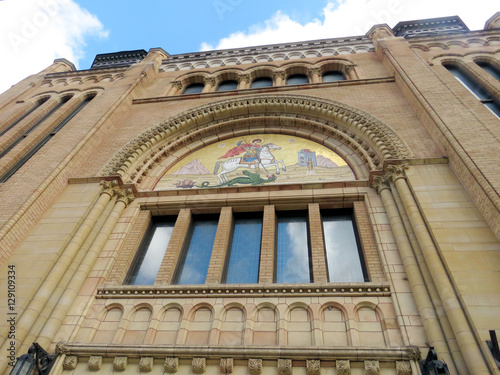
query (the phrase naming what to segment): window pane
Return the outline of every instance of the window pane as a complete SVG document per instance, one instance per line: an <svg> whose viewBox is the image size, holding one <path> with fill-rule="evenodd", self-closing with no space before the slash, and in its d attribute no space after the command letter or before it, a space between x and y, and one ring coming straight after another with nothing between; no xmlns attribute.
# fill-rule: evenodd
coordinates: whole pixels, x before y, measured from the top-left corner
<svg viewBox="0 0 500 375"><path fill-rule="evenodd" d="M251 85L251 88L255 88L270 87L273 85L273 82L271 78L265 77L261 77L254 80Z"/></svg>
<svg viewBox="0 0 500 375"><path fill-rule="evenodd" d="M322 216L324 234L328 268L330 282L361 282L365 281L355 234L353 225L351 215L347 214L327 214Z"/></svg>
<svg viewBox="0 0 500 375"><path fill-rule="evenodd" d="M304 215L282 216L278 217L277 263L276 268L276 283L307 283L311 282L309 254L307 226L307 218L305 214Z"/></svg>
<svg viewBox="0 0 500 375"><path fill-rule="evenodd" d="M308 83L309 81L307 76L302 74L296 74L288 77L286 83L287 85L304 84Z"/></svg>
<svg viewBox="0 0 500 375"><path fill-rule="evenodd" d="M487 92L477 83L467 75L463 71L457 67L453 66L446 66L449 72L453 74L458 81L460 82L472 93L480 100L491 99L491 97L488 92Z"/></svg>
<svg viewBox="0 0 500 375"><path fill-rule="evenodd" d="M204 84L200 83L195 83L190 85L184 90L183 94L190 94L201 93L204 87Z"/></svg>
<svg viewBox="0 0 500 375"><path fill-rule="evenodd" d="M154 222L148 233L143 246L141 246L138 258L129 277L128 285L153 285L155 281L172 233L175 223L172 219L169 221L158 221Z"/></svg>
<svg viewBox="0 0 500 375"><path fill-rule="evenodd" d="M492 112L498 117L500 118L500 106L496 101L490 100L492 101L483 102L484 105Z"/></svg>
<svg viewBox="0 0 500 375"><path fill-rule="evenodd" d="M231 80L229 81L225 81L220 84L217 91L224 91L233 90L237 89L238 83L237 81Z"/></svg>
<svg viewBox="0 0 500 375"><path fill-rule="evenodd" d="M176 279L176 284L204 284L206 279L217 228L218 223L218 219L206 219L194 218L188 246L183 253L183 259L181 259Z"/></svg>
<svg viewBox="0 0 500 375"><path fill-rule="evenodd" d="M342 72L334 71L330 71L323 74L322 79L323 82L330 82L341 81L345 80L345 78Z"/></svg>
<svg viewBox="0 0 500 375"><path fill-rule="evenodd" d="M500 69L499 71L496 67L489 63L485 62L479 62L476 64L480 66L480 67L486 71L491 75L498 80L500 80Z"/></svg>
<svg viewBox="0 0 500 375"><path fill-rule="evenodd" d="M230 256L227 270L225 283L231 284L242 283L257 283L258 281L262 229L262 218L236 218L234 224L234 228L232 244Z"/></svg>

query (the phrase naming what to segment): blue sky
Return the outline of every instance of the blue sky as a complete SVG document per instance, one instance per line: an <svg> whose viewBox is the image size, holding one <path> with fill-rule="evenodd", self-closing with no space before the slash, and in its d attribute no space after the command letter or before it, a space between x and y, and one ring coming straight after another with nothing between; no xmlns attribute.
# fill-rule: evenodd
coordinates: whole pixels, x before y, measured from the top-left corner
<svg viewBox="0 0 500 375"><path fill-rule="evenodd" d="M399 21L454 15L459 15L472 30L482 29L486 20L500 9L494 0L254 0L60 0L0 0L0 50L2 54L0 61L0 93L28 75L38 72L51 64L55 58L63 57L71 61L80 69L88 69L96 54L138 49L162 48L171 54L185 53L211 49L231 48L294 41L362 35L374 24L385 23L392 27Z"/></svg>

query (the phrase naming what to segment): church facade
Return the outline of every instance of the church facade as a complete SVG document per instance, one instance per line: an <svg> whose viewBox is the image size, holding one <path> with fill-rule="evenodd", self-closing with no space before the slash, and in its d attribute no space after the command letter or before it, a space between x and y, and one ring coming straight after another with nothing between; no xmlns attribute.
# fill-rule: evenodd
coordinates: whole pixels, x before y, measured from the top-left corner
<svg viewBox="0 0 500 375"><path fill-rule="evenodd" d="M8 374L19 356L28 352L34 341L54 357L51 374L152 373L263 375L428 374L432 365L452 374L500 374L498 346L495 333L500 331L500 182L497 156L500 151L500 16L499 12L487 20L483 30L472 31L457 17L401 22L397 26L377 25L362 36L173 55L160 48L97 55L90 70L76 70L68 60L59 59L46 69L18 83L0 96L0 225L1 339L0 373Z"/></svg>

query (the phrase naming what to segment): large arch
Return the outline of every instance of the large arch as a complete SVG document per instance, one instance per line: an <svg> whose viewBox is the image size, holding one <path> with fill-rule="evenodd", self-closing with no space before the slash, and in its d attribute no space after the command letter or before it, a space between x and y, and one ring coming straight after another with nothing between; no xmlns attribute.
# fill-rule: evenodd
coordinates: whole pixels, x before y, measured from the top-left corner
<svg viewBox="0 0 500 375"><path fill-rule="evenodd" d="M226 138L241 134L280 132L306 137L333 149L348 161L356 159L366 169L356 171L358 176L366 177L369 171L380 170L387 159L406 159L411 157L411 152L404 142L389 126L373 116L353 107L333 101L301 95L255 95L247 97L225 100L197 107L167 119L139 135L116 153L101 171L101 175L120 175L124 181L140 184L147 175L162 161L173 154L182 157L182 153L192 152L219 140L217 133ZM335 142L326 142L326 138Z"/></svg>

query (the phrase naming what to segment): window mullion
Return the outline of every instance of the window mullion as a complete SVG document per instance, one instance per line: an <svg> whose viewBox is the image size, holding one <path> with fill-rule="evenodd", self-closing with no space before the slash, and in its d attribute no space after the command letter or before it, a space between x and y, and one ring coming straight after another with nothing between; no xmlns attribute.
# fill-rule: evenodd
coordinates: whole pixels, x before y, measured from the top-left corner
<svg viewBox="0 0 500 375"><path fill-rule="evenodd" d="M276 239L276 219L275 206L264 206L261 252L259 271L259 283L273 283L274 271Z"/></svg>
<svg viewBox="0 0 500 375"><path fill-rule="evenodd" d="M232 207L223 207L221 211L214 244L208 270L206 281L207 284L220 283L221 281L225 263L226 263L226 258L229 252L230 239L233 220Z"/></svg>
<svg viewBox="0 0 500 375"><path fill-rule="evenodd" d="M314 282L328 282L327 262L326 261L324 239L321 217L320 212L319 204L309 204L308 209L309 231L311 258L313 278Z"/></svg>

